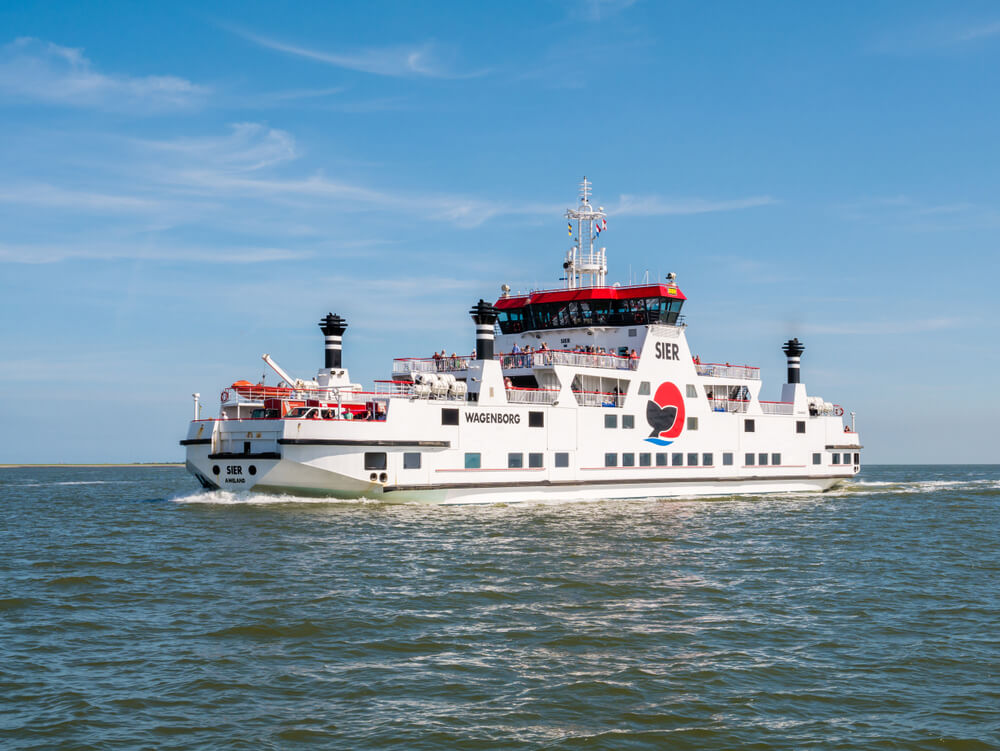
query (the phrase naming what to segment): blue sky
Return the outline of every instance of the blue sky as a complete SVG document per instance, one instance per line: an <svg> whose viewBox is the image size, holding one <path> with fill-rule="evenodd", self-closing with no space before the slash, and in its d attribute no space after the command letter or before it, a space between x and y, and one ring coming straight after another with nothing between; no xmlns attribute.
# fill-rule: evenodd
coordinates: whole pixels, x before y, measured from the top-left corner
<svg viewBox="0 0 1000 751"><path fill-rule="evenodd" d="M318 319L330 310L349 319L344 357L357 381L389 377L391 357L473 349L469 306L507 281L515 290L556 285L567 240L563 215L585 173L609 214L607 244L613 280L675 272L687 297L688 340L702 359L763 366L766 398L777 398L785 373L780 344L791 335L804 340L803 379L810 391L857 412L868 462L998 462L998 314L1000 7L993 3L684 3L594 2L257 4L7 3L0 8L0 384L9 397L0 422L0 462L177 460L194 390L214 409L221 386L265 372L259 355L269 351L288 371L307 376L323 363Z"/></svg>

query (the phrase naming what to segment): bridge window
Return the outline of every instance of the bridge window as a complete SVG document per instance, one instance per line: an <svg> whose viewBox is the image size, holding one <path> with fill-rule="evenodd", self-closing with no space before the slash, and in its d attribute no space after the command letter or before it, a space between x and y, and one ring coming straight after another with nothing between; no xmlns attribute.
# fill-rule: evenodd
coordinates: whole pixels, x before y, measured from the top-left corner
<svg viewBox="0 0 1000 751"><path fill-rule="evenodd" d="M518 333L524 330L525 326L526 315L524 307L499 311L498 320L498 324L502 334Z"/></svg>

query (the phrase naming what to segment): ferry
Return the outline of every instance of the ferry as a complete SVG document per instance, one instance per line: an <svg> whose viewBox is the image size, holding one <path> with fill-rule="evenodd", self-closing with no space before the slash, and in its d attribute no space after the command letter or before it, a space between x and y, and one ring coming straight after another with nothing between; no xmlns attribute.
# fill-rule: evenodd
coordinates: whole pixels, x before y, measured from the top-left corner
<svg viewBox="0 0 1000 751"><path fill-rule="evenodd" d="M399 503L420 502L447 504L571 501L825 491L859 472L861 444L852 419L845 425L843 408L807 391L799 375L804 344L794 337L783 344L788 374L777 401L763 400L759 367L700 361L688 345L683 293L673 272L660 281L635 285L607 284L607 248L597 246L608 219L603 207L591 205L592 184L584 177L577 207L565 211L572 242L562 261L562 288L513 294L506 283L493 303L481 298L469 311L474 325L475 353L465 356L404 357L393 360L391 377L368 388L352 382L342 357L347 321L331 312L318 323L324 337L325 363L313 379L294 378L266 353L263 358L282 380L275 387L241 380L222 390L218 416L201 420L200 395L194 394L194 415L184 440L186 468L205 488Z"/></svg>

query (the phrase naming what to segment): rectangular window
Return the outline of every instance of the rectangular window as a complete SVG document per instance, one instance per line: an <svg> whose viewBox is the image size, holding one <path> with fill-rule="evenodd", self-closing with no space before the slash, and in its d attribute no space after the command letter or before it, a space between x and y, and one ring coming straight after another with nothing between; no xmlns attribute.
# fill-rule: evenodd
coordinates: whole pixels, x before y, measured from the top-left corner
<svg viewBox="0 0 1000 751"><path fill-rule="evenodd" d="M673 453L671 459L672 466L683 466L683 453Z"/></svg>
<svg viewBox="0 0 1000 751"><path fill-rule="evenodd" d="M659 452L656 455L656 466L660 467L663 466L668 466L668 457L667 453Z"/></svg>
<svg viewBox="0 0 1000 751"><path fill-rule="evenodd" d="M687 453L687 466L698 466L698 453Z"/></svg>
<svg viewBox="0 0 1000 751"><path fill-rule="evenodd" d="M702 466L712 466L714 462L712 453L702 453Z"/></svg>
<svg viewBox="0 0 1000 751"><path fill-rule="evenodd" d="M691 384L686 384L686 398L697 398L697 390L695 386Z"/></svg>
<svg viewBox="0 0 1000 751"><path fill-rule="evenodd" d="M560 468L565 468L569 466L569 454L565 452L556 452L555 455L555 467Z"/></svg>
<svg viewBox="0 0 1000 751"><path fill-rule="evenodd" d="M387 467L387 454L384 452L364 452L364 468L367 470L385 470Z"/></svg>
<svg viewBox="0 0 1000 751"><path fill-rule="evenodd" d="M812 456L812 464L817 465L821 464L821 454L819 453L813 453Z"/></svg>
<svg viewBox="0 0 1000 751"><path fill-rule="evenodd" d="M403 469L421 469L421 453L403 453Z"/></svg>
<svg viewBox="0 0 1000 751"><path fill-rule="evenodd" d="M723 454L723 465L728 466L732 466L734 462L734 457L732 453L727 452Z"/></svg>
<svg viewBox="0 0 1000 751"><path fill-rule="evenodd" d="M617 467L617 453L605 453L605 467Z"/></svg>
<svg viewBox="0 0 1000 751"><path fill-rule="evenodd" d="M698 417L687 417L687 430L692 431L698 430Z"/></svg>
<svg viewBox="0 0 1000 751"><path fill-rule="evenodd" d="M635 453L622 453L622 467L631 467L635 466Z"/></svg>
<svg viewBox="0 0 1000 751"><path fill-rule="evenodd" d="M508 468L523 468L523 453L508 453Z"/></svg>
<svg viewBox="0 0 1000 751"><path fill-rule="evenodd" d="M745 466L754 466L755 462L754 463L754 458L755 458L753 453L746 453L745 456Z"/></svg>
<svg viewBox="0 0 1000 751"><path fill-rule="evenodd" d="M855 466L860 464L860 454L858 453L854 453L854 462Z"/></svg>
<svg viewBox="0 0 1000 751"><path fill-rule="evenodd" d="M617 428L617 414L606 414L604 417L604 424L605 428Z"/></svg>
<svg viewBox="0 0 1000 751"><path fill-rule="evenodd" d="M622 415L622 429L634 429L635 425L635 415Z"/></svg>
<svg viewBox="0 0 1000 751"><path fill-rule="evenodd" d="M796 434L806 434L806 425L805 421L800 420L796 422Z"/></svg>
<svg viewBox="0 0 1000 751"><path fill-rule="evenodd" d="M755 432L755 421L752 419L744 419L744 431L749 433L751 432Z"/></svg>
<svg viewBox="0 0 1000 751"><path fill-rule="evenodd" d="M639 453L639 467L651 467L651 458L652 458L650 453Z"/></svg>
<svg viewBox="0 0 1000 751"><path fill-rule="evenodd" d="M638 390L638 395L650 395L650 383L647 381L641 381Z"/></svg>
<svg viewBox="0 0 1000 751"><path fill-rule="evenodd" d="M481 469L481 455L478 453L465 453L465 469Z"/></svg>
<svg viewBox="0 0 1000 751"><path fill-rule="evenodd" d="M768 463L768 453L758 453L758 466L766 466Z"/></svg>
<svg viewBox="0 0 1000 751"><path fill-rule="evenodd" d="M459 425L459 410L454 408L443 408L441 411L441 425Z"/></svg>
<svg viewBox="0 0 1000 751"><path fill-rule="evenodd" d="M544 427L544 413L540 411L530 411L528 423L529 427Z"/></svg>
<svg viewBox="0 0 1000 751"><path fill-rule="evenodd" d="M543 453L529 453L528 457L529 461L529 468L539 468L543 467Z"/></svg>
<svg viewBox="0 0 1000 751"><path fill-rule="evenodd" d="M781 466L781 453L771 453L771 464L774 466Z"/></svg>
<svg viewBox="0 0 1000 751"><path fill-rule="evenodd" d="M832 464L837 465L840 463L840 454L838 453L833 453L832 455L831 453L832 459Z"/></svg>

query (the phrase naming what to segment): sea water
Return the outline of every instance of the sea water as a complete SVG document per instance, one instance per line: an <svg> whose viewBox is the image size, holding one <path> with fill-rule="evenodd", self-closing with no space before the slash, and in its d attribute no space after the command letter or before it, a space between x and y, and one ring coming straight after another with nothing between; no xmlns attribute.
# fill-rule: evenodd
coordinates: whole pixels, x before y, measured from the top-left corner
<svg viewBox="0 0 1000 751"><path fill-rule="evenodd" d="M1000 747L1000 467L987 466L866 467L857 480L826 494L513 506L394 506L201 492L182 468L0 469L0 747L7 749L281 749L307 747L354 749L983 749Z"/></svg>

